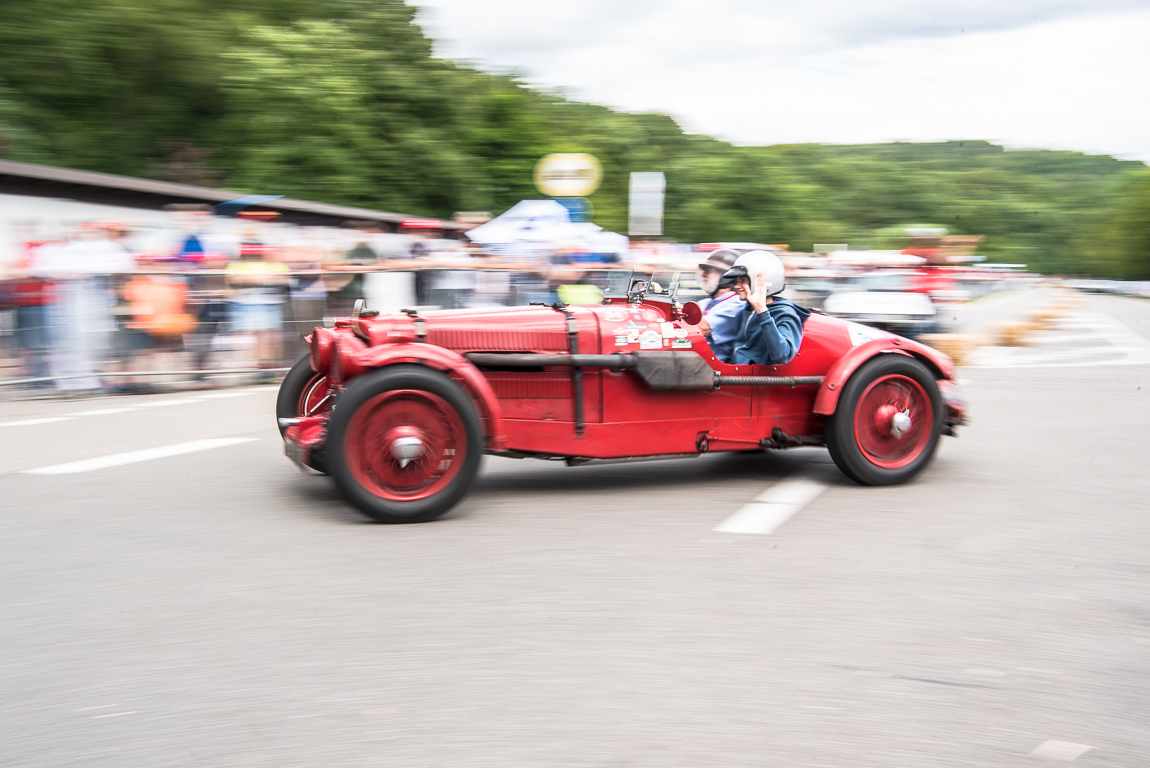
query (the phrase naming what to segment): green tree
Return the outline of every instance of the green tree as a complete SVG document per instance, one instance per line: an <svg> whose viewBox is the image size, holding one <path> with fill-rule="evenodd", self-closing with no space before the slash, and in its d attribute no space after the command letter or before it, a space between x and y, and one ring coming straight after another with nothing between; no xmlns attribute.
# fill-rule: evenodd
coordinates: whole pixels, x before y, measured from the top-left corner
<svg viewBox="0 0 1150 768"><path fill-rule="evenodd" d="M1110 276L1122 279L1141 280L1150 280L1150 169L1143 169L1130 175L1118 192L1117 199L1109 215L1103 217L1098 237L1087 246L1094 258L1094 263L1101 265Z"/></svg>
<svg viewBox="0 0 1150 768"><path fill-rule="evenodd" d="M667 175L666 236L683 241L752 240L808 249L816 242L891 243L889 232L910 222L934 222L956 233L985 235L983 252L992 259L1027 263L1036 270L1082 274L1145 275L1145 165L1071 152L1011 151L984 141L832 146L804 144L746 148L688 133L666 115L623 113L528 87L519 79L435 58L410 6L400 0L85 0L3 0L0 14L0 155L20 159L443 217L462 209L504 210L522 198L536 197L531 171L540 156L553 152L590 152L604 167L603 183L591 197L597 223L622 232L626 228L629 173L661 170Z"/></svg>

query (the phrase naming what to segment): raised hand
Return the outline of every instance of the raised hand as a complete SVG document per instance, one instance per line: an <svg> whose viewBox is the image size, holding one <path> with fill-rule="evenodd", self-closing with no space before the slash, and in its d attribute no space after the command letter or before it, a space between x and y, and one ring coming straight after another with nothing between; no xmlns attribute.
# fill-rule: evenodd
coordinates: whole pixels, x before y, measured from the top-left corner
<svg viewBox="0 0 1150 768"><path fill-rule="evenodd" d="M754 276L754 288L748 295L747 300L756 313L761 313L771 301L767 296L766 276L762 273L759 273Z"/></svg>

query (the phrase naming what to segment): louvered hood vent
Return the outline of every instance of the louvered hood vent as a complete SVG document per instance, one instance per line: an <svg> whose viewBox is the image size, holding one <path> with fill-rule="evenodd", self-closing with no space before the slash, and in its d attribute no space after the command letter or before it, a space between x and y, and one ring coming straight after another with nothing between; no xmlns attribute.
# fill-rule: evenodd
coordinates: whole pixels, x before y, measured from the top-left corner
<svg viewBox="0 0 1150 768"><path fill-rule="evenodd" d="M471 352L511 352L560 353L568 351L568 338L562 330L485 330L454 328L437 328L429 322L428 335L429 343L462 353Z"/></svg>

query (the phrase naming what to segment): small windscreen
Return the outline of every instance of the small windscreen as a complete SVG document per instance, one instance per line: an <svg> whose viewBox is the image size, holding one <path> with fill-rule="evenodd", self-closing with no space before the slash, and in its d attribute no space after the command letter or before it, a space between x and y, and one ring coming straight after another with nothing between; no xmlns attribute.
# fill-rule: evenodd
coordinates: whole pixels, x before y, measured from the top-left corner
<svg viewBox="0 0 1150 768"><path fill-rule="evenodd" d="M598 286L605 298L626 298L628 289L630 287L633 270L616 269L614 270L599 270L589 273L590 282Z"/></svg>
<svg viewBox="0 0 1150 768"><path fill-rule="evenodd" d="M680 271L654 271L648 283L645 298L666 301L672 301L678 293L680 278Z"/></svg>

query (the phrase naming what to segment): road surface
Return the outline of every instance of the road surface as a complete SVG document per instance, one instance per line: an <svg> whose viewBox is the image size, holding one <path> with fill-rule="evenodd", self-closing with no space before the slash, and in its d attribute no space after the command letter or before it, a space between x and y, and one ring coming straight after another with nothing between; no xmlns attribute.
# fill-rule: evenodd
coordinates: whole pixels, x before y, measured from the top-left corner
<svg viewBox="0 0 1150 768"><path fill-rule="evenodd" d="M870 489L845 481L820 449L573 469L542 462L487 459L477 489L459 509L432 525L386 526L366 522L340 500L327 478L302 475L284 458L273 420L274 390L265 388L75 401L8 401L0 410L0 766L164 766L589 767L642 766L893 768L1150 765L1150 591L1147 444L1150 416L1150 301L1093 296L1082 309L1029 348L999 351L961 373L974 419L958 439L945 438L935 464L911 486Z"/></svg>

